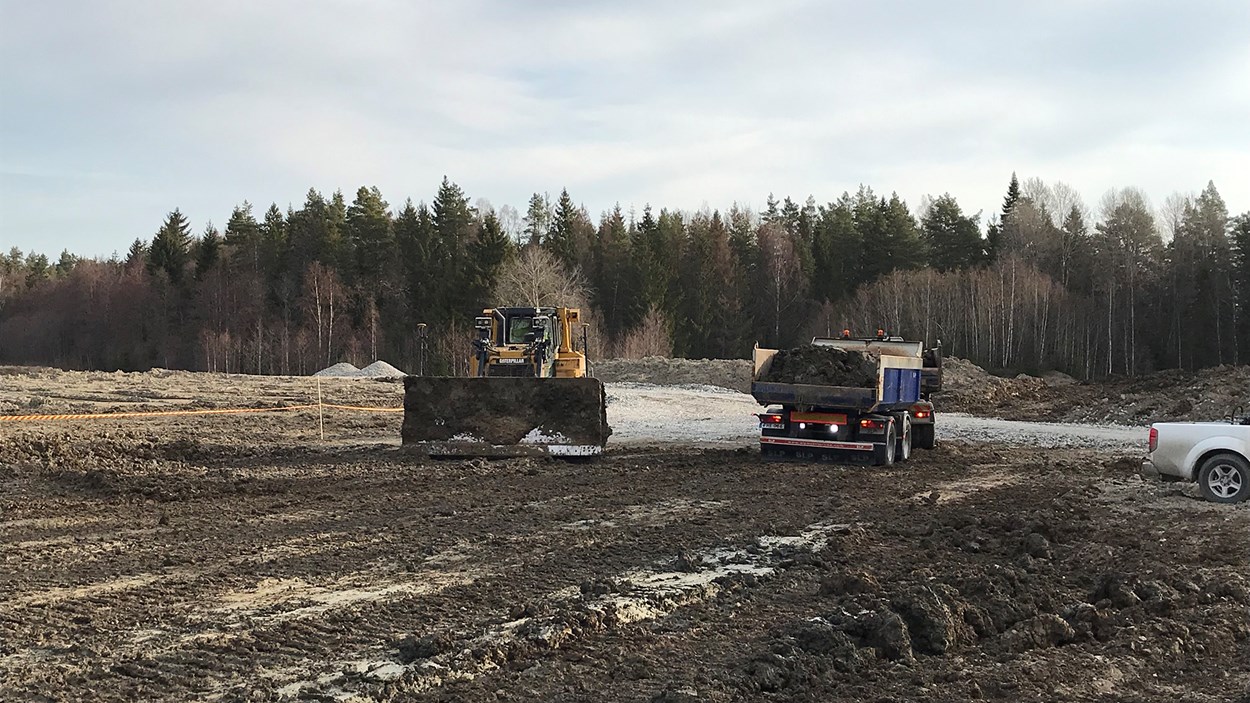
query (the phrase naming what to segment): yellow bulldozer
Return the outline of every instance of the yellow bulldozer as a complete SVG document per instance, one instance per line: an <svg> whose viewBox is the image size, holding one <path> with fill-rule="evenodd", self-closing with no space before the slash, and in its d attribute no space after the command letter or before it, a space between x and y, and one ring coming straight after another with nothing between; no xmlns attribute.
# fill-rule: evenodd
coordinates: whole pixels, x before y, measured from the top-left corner
<svg viewBox="0 0 1250 703"><path fill-rule="evenodd" d="M581 323L580 309L555 307L503 307L486 309L475 321L468 377L442 376L406 376L402 441L435 456L479 456L496 457L536 455L583 457L601 454L611 432L606 419L606 395L602 382L588 375L584 326L580 350L574 347L575 330Z"/></svg>
<svg viewBox="0 0 1250 703"><path fill-rule="evenodd" d="M583 352L573 349L573 330L581 322L580 310L575 308L504 307L484 310L475 320L476 338L473 343L474 352L470 367L472 376L560 378L582 378L588 374L583 333Z"/></svg>

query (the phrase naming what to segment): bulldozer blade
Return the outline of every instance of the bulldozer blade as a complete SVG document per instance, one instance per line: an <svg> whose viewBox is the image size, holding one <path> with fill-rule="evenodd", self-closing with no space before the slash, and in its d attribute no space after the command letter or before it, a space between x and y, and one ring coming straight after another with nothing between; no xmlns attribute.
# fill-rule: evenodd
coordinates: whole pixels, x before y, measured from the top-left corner
<svg viewBox="0 0 1250 703"><path fill-rule="evenodd" d="M404 445L422 449L432 456L479 456L494 457L540 455L565 456L593 456L601 453L611 432L606 420L606 397L602 381L592 378L452 377L410 377L405 377L404 416L402 435Z"/></svg>

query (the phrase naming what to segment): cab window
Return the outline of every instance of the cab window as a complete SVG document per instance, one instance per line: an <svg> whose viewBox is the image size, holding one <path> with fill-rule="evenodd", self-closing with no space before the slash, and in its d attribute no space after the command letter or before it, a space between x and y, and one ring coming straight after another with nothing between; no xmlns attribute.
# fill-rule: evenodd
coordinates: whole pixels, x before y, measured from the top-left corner
<svg viewBox="0 0 1250 703"><path fill-rule="evenodd" d="M507 344L522 344L526 343L526 336L533 331L532 318L526 317L514 317L509 320L508 327Z"/></svg>

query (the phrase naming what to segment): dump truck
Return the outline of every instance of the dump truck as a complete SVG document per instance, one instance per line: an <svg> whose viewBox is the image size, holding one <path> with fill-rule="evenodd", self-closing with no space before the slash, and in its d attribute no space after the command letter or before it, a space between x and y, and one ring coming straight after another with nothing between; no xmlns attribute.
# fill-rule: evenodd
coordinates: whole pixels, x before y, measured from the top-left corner
<svg viewBox="0 0 1250 703"><path fill-rule="evenodd" d="M936 416L930 395L942 388L941 345L926 349L924 343L886 336L881 330L875 338L851 339L848 331L840 338L814 338L811 345L855 353L875 362L875 374L854 386L769 381L771 369L779 350L754 347L751 395L766 408L759 416L761 454L767 458L817 460L868 460L880 466L910 459L912 448L934 448Z"/></svg>
<svg viewBox="0 0 1250 703"><path fill-rule="evenodd" d="M438 457L499 457L528 456L589 457L601 454L611 433L606 417L606 394L602 382L588 375L583 326L581 350L574 348L575 328L581 321L580 309L553 307L503 307L486 309L475 320L468 376L406 376L402 443Z"/></svg>

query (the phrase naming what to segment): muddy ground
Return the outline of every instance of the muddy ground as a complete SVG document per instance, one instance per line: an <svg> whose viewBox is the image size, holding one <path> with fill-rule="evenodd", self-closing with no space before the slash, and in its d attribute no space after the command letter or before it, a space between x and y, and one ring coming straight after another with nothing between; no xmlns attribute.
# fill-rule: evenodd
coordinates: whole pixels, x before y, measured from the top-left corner
<svg viewBox="0 0 1250 703"><path fill-rule="evenodd" d="M0 425L0 700L516 700L641 701L1250 700L1250 506L1214 506L1189 497L1183 487L1142 482L1131 457L1081 450L1045 450L950 442L891 469L762 463L754 450L702 450L678 446L618 447L597 462L421 460L398 447L400 415L341 412L327 416L324 441L315 411ZM137 405L226 402L227 398L306 399L306 381L186 375L155 379ZM353 380L329 390L360 403L400 402L398 385ZM71 403L111 403L114 395L86 384ZM29 405L12 388L0 383L0 400ZM53 410L65 403L52 388L39 405Z"/></svg>

